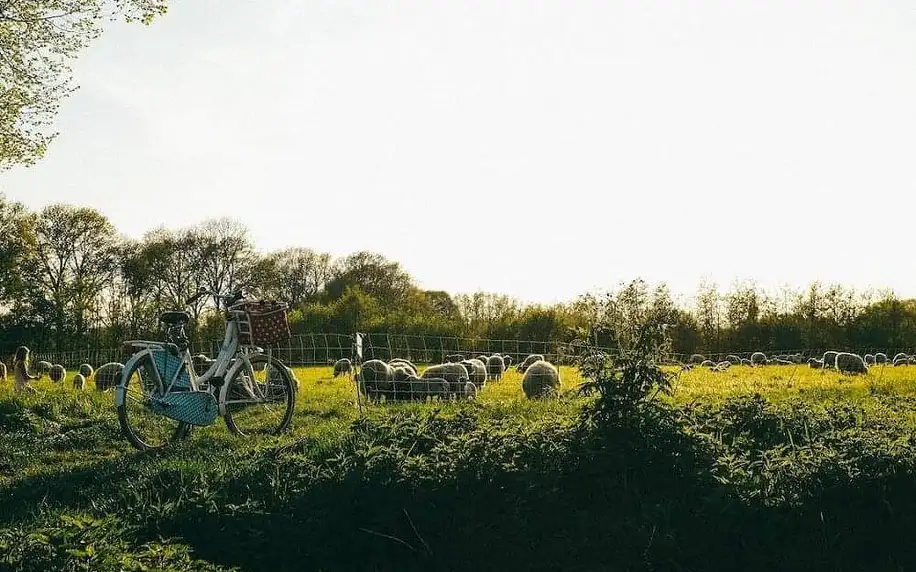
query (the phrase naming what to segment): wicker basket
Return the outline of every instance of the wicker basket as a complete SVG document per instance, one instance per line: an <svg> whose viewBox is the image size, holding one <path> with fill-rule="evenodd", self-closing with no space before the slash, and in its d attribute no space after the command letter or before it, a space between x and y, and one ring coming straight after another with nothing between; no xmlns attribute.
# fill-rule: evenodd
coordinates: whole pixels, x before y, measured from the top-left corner
<svg viewBox="0 0 916 572"><path fill-rule="evenodd" d="M270 346L289 339L291 335L287 313L288 307L285 303L271 302L252 302L245 305L244 312L246 319L239 321L240 330L240 344L247 346Z"/></svg>

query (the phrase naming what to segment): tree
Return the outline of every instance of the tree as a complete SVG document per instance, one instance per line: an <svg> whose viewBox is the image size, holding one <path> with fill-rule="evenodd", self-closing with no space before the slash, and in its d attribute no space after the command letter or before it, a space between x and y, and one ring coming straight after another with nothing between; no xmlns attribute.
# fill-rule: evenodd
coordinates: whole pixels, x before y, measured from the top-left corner
<svg viewBox="0 0 916 572"><path fill-rule="evenodd" d="M100 294L112 281L117 265L118 244L119 238L113 226L104 215L90 208L56 204L46 207L36 216L30 217L29 233L26 237L26 273L29 277L27 288L30 294L27 298L32 308L42 315L46 310L50 312L50 321L56 329L58 348L62 347L66 332L71 329L78 337L86 334L88 313L96 309L95 303Z"/></svg>
<svg viewBox="0 0 916 572"><path fill-rule="evenodd" d="M415 288L412 277L396 262L390 261L380 254L362 251L350 255L337 261L333 269L333 277L327 285L327 293L331 300L338 300L348 287L354 286L377 301L384 310L390 310L397 307L399 302L411 289Z"/></svg>
<svg viewBox="0 0 916 572"><path fill-rule="evenodd" d="M30 164L42 157L55 135L50 129L61 99L76 90L68 63L100 34L104 24L119 18L146 23L166 11L166 0L5 0L0 3L0 170L19 163Z"/></svg>
<svg viewBox="0 0 916 572"><path fill-rule="evenodd" d="M7 303L13 301L22 291L25 286L22 279L22 272L25 250L28 219L26 209L21 203L8 200L4 194L0 193L0 302Z"/></svg>
<svg viewBox="0 0 916 572"><path fill-rule="evenodd" d="M220 294L226 294L240 288L246 288L252 284L257 259L254 253L254 245L250 238L247 228L240 222L229 218L222 218L206 221L190 232L203 283L206 288Z"/></svg>
<svg viewBox="0 0 916 572"><path fill-rule="evenodd" d="M151 298L155 312L166 310L183 309L187 300L195 294L198 289L206 284L206 278L202 269L203 264L200 258L201 249L197 244L197 236L192 229L172 230L161 228L147 233L129 259L125 261L122 267L125 279L128 283L128 291L134 296ZM205 304L206 300L200 300L191 308L194 319L199 316Z"/></svg>
<svg viewBox="0 0 916 572"><path fill-rule="evenodd" d="M256 272L258 287L265 297L282 301L293 307L297 307L307 302L315 300L324 289L331 278L331 255L327 253L320 253L307 248L292 248L270 253L263 257Z"/></svg>
<svg viewBox="0 0 916 572"><path fill-rule="evenodd" d="M707 348L714 348L716 352L720 351L722 317L721 312L721 298L715 284L704 280L700 284L696 298L696 318Z"/></svg>

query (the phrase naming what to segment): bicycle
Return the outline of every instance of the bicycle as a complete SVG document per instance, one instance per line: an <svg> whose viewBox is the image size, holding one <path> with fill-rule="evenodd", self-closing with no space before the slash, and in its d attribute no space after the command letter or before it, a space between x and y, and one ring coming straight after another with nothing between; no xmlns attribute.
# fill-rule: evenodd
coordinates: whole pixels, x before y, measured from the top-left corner
<svg viewBox="0 0 916 572"><path fill-rule="evenodd" d="M155 450L187 437L193 427L212 425L221 415L231 433L242 437L260 433L277 435L290 427L295 406L298 383L292 371L282 361L261 349L258 344L268 345L290 337L285 305L248 299L239 291L227 296L201 289L185 305L190 306L206 295L214 296L218 309L222 303L226 318L226 330L218 356L206 371L198 376L193 365L189 342L184 327L190 320L190 313L183 311L165 311L160 317L166 341L127 340L121 345L127 359L115 390L115 403L122 432L134 447L143 451Z"/></svg>

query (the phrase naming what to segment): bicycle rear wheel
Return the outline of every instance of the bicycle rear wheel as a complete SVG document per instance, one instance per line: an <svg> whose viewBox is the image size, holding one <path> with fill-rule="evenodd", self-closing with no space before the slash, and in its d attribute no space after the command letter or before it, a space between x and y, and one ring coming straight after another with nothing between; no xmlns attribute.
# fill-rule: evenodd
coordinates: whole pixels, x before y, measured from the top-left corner
<svg viewBox="0 0 916 572"><path fill-rule="evenodd" d="M279 359L263 354L248 356L249 363L242 367L227 381L226 408L225 421L230 431L238 436L265 435L276 435L287 430L291 424L295 406L296 393L294 380L289 370Z"/></svg>
<svg viewBox="0 0 916 572"><path fill-rule="evenodd" d="M117 408L118 417L122 432L134 447L142 451L161 449L170 443L185 438L189 431L189 426L185 423L173 420L152 411L149 405L152 397L161 394L163 389L155 370L151 356L147 355L136 362L125 375L125 402Z"/></svg>

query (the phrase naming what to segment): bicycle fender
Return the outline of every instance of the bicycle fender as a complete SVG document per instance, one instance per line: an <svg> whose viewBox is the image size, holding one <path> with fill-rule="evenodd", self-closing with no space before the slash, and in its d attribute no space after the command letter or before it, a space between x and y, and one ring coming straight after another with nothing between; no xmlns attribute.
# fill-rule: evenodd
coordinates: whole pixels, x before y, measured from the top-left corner
<svg viewBox="0 0 916 572"><path fill-rule="evenodd" d="M151 349L144 349L133 355L123 367L119 383L115 386L114 391L115 404L116 408L124 405L126 397L126 375L139 360L151 354Z"/></svg>

